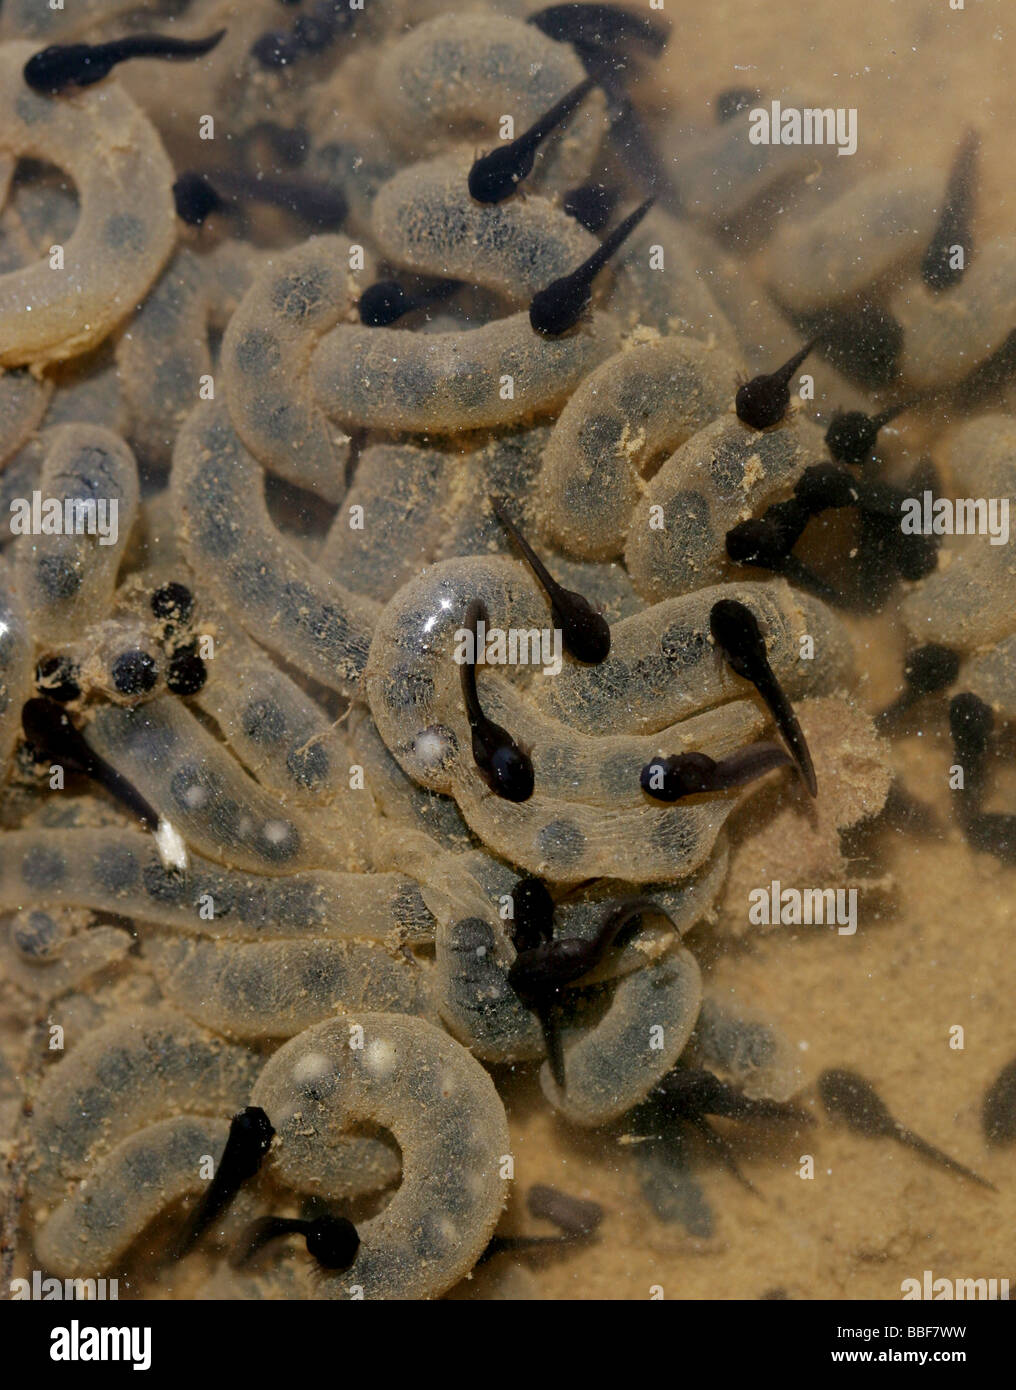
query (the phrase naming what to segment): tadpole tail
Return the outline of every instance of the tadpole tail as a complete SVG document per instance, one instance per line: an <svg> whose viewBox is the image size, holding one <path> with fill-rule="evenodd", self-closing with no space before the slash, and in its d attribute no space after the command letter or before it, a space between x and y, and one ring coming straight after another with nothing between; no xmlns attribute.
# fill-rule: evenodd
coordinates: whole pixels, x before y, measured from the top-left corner
<svg viewBox="0 0 1016 1390"><path fill-rule="evenodd" d="M114 62L133 57L154 57L170 59L186 59L203 56L214 49L226 34L225 27L204 38L189 40L155 34L138 34L114 41L108 47Z"/></svg>
<svg viewBox="0 0 1016 1390"><path fill-rule="evenodd" d="M933 1162L993 1192L998 1192L997 1187L992 1183L911 1131L902 1125L897 1125L897 1135L901 1143Z"/></svg>
<svg viewBox="0 0 1016 1390"><path fill-rule="evenodd" d="M560 1032L557 1026L556 1007L552 1004L540 1005L536 1010L543 1034L547 1051L547 1058L553 1078L559 1090L564 1091L566 1084L564 1048Z"/></svg>
<svg viewBox="0 0 1016 1390"><path fill-rule="evenodd" d="M492 497L490 503L492 510L522 554L552 601L560 590L560 586L550 573L540 558L507 513L502 503Z"/></svg>
<svg viewBox="0 0 1016 1390"><path fill-rule="evenodd" d="M636 228L653 206L656 200L654 195L646 199L615 228L607 236L581 269L591 279L615 253Z"/></svg>
<svg viewBox="0 0 1016 1390"><path fill-rule="evenodd" d="M206 1192L196 1206L172 1249L174 1258L179 1259L190 1251L204 1232L231 1203L244 1183L257 1173L275 1135L267 1115L260 1107L250 1106L233 1116L225 1145Z"/></svg>
<svg viewBox="0 0 1016 1390"><path fill-rule="evenodd" d="M722 790L746 785L774 769L788 764L792 759L781 745L771 742L760 742L746 748L717 764L718 774L717 789Z"/></svg>
<svg viewBox="0 0 1016 1390"><path fill-rule="evenodd" d="M478 637L478 621L487 619L487 610L481 599L473 599L468 606L463 621L463 626L473 633L473 661L463 661L460 668L460 684L467 715L472 730L484 724L485 719L478 695L475 670L477 653L476 648Z"/></svg>
<svg viewBox="0 0 1016 1390"><path fill-rule="evenodd" d="M568 1233L556 1235L531 1235L509 1236L493 1235L476 1263L480 1266L502 1253L524 1253L538 1249L574 1244L588 1238L587 1234Z"/></svg>
<svg viewBox="0 0 1016 1390"><path fill-rule="evenodd" d="M552 106L527 130L517 139L519 144L539 145L547 136L570 117L597 83L593 76L589 76L566 93Z"/></svg>
<svg viewBox="0 0 1016 1390"><path fill-rule="evenodd" d="M820 337L813 337L774 374L785 384L789 383L791 378L807 357L817 345L820 340Z"/></svg>
<svg viewBox="0 0 1016 1390"><path fill-rule="evenodd" d="M58 762L102 785L122 805L138 818L145 827L153 831L157 829L160 817L157 811L132 783L90 747L85 736L60 706L47 698L33 697L22 707L22 727L26 737L41 755Z"/></svg>
<svg viewBox="0 0 1016 1390"><path fill-rule="evenodd" d="M770 710L771 714L793 757L805 786L812 797L817 797L817 780L812 760L803 731L791 704L775 680L759 683L758 689Z"/></svg>

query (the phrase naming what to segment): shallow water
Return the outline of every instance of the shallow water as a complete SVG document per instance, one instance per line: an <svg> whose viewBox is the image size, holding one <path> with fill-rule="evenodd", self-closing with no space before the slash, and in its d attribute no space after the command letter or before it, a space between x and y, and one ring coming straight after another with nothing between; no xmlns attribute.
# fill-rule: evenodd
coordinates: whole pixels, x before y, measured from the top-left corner
<svg viewBox="0 0 1016 1390"><path fill-rule="evenodd" d="M1008 374L976 397L955 388L1007 339L1013 215L1005 134L1016 117L1008 17L1002 4L763 5L653 11L672 25L665 54L630 63L623 77L673 185L597 285L591 314L559 340L537 336L525 317L533 293L587 256L599 238L560 213L562 193L603 169L620 194L608 228L651 190L633 147L598 164L608 105L596 92L539 158L528 195L486 208L465 197L464 174L517 100L516 134L584 72L572 49L518 24L491 57L487 6L375 4L323 53L270 69L248 56L260 34L293 22L276 4L208 3L144 26L195 36L228 25L222 49L193 64L130 61L79 94L23 98L21 68L41 40L10 0L0 12L0 156L74 162L80 213L60 176L21 162L0 220L3 505L65 487L75 466L94 495L119 497L118 541L3 534L5 783L0 858L5 1283L24 1276L118 1277L121 1297L680 1299L900 1299L906 1280L1011 1278L1011 1147L985 1136L983 1097L1016 1050L1007 1020L1013 863L974 848L947 718L950 695L976 688L996 709L981 813L1011 808L1011 688L976 665L1012 630L1008 549L983 536L945 538L932 579L892 581L877 606L829 603L725 557L725 531L788 497L837 409L878 410L911 394L905 373L871 387L809 357L817 390L768 435L751 433L732 412L738 382L777 367L815 330L774 304L889 306L913 334L972 343L962 363L931 351L933 396L891 422L856 477L921 494L913 470L930 456L942 496L1006 496ZM492 628L544 629L547 600L487 505L499 495L556 576L600 607L614 629L606 663L477 668L480 704L533 758L535 795L519 804L493 794L473 761L452 644L471 597L482 596ZM762 701L709 644L709 609L733 596L755 611L815 758L815 802L790 769L670 808L639 791L639 767L658 754L702 748L718 759L778 734ZM646 916L558 1000L566 1086L555 1083L537 1010L509 988L513 946L503 904L526 873L549 883L558 936L592 938L610 903L639 893L671 916ZM748 100L856 111L857 152L769 150L753 199L744 199L746 109L719 127L715 98L737 86ZM69 720L186 845L184 868L64 743L26 749L20 707L52 689L34 667L62 653L75 669ZM346 193L348 214L337 224L241 196L198 231L172 215L172 179L197 168L226 194L241 169ZM278 1136L260 1171L182 1260L172 1249L224 1146L230 1116L261 1104ZM917 282L955 152L971 127L980 135L969 265L955 289L931 297ZM892 1139L860 1135L823 1108L817 1078L836 1067L868 1078L897 1121L998 1188L990 1192ZM685 1122L643 1103L674 1067L706 1066L745 1097L794 1107L782 1120ZM364 1243L351 1270L324 1275L298 1235L275 1241L239 1271L229 1265L255 1218L316 1216L325 1208L355 1223ZM852 516L826 510L794 550L830 584L871 597L885 565L860 573ZM539 1183L600 1205L594 1237L479 1260L492 1237L553 1234L526 1201ZM901 691L904 656L944 627L960 674L880 737L871 722ZM361 327L355 300L373 280L412 273L466 283L394 329ZM836 925L761 925L748 908L772 884L855 893L856 919ZM430 24L488 56L455 98L447 50L427 49ZM309 154L289 167L254 130L264 120L307 127ZM94 18L49 37L103 41L135 22L97 4ZM151 689L117 687L117 657L139 651L158 674ZM150 596L172 579L191 590L194 616L154 613ZM77 299L32 267L65 244ZM113 1213L109 1240L74 1193L82 1178ZM824 245L796 236L840 196ZM987 578L963 608L961 576L985 562ZM994 435L959 433L980 416L999 416ZM55 134L45 104L80 114ZM899 191L905 210L888 236L885 207ZM924 820L892 812L904 797L924 807ZM976 297L985 262L999 279ZM119 151L104 171L92 149Z"/></svg>

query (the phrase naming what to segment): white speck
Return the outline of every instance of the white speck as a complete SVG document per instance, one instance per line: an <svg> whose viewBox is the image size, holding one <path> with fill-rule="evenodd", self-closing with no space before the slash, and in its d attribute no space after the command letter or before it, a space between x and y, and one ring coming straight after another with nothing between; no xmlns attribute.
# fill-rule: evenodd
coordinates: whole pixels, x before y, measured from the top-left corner
<svg viewBox="0 0 1016 1390"><path fill-rule="evenodd" d="M186 807L191 810L201 809L207 804L209 797L208 789L197 782L192 784L184 791L182 799Z"/></svg>
<svg viewBox="0 0 1016 1390"><path fill-rule="evenodd" d="M396 1053L391 1044L381 1039L374 1039L364 1050L363 1058L365 1067L378 1078L382 1079L390 1075L394 1069L396 1061Z"/></svg>
<svg viewBox="0 0 1016 1390"><path fill-rule="evenodd" d="M186 873L188 869L188 855L184 840L171 822L164 818L160 818L155 835L156 845L162 867L167 870L175 870Z"/></svg>
<svg viewBox="0 0 1016 1390"><path fill-rule="evenodd" d="M264 838L269 844L276 845L282 844L290 838L291 828L287 822L280 820L274 820L266 823L263 830Z"/></svg>
<svg viewBox="0 0 1016 1390"><path fill-rule="evenodd" d="M331 1064L328 1057L324 1053L316 1052L310 1052L294 1064L292 1071L292 1080L299 1084L304 1084L318 1080L327 1075L331 1068Z"/></svg>
<svg viewBox="0 0 1016 1390"><path fill-rule="evenodd" d="M421 765L426 768L432 768L440 765L444 758L447 750L446 739L440 734L432 730L425 730L418 735L415 744L415 753Z"/></svg>

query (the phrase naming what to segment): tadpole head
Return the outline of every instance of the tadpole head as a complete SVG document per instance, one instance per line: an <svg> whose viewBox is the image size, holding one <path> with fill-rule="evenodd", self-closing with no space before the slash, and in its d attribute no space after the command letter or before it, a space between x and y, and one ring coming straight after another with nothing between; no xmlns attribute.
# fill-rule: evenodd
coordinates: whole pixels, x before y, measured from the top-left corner
<svg viewBox="0 0 1016 1390"><path fill-rule="evenodd" d="M585 282L577 282L567 276L553 282L536 293L531 301L529 313L531 325L535 331L550 337L560 336L572 329L580 316L590 304L592 296L591 286Z"/></svg>
<svg viewBox="0 0 1016 1390"><path fill-rule="evenodd" d="M825 441L830 454L835 461L850 464L860 464L870 458L874 451L879 431L879 422L863 412L855 410L841 413L834 416L825 435Z"/></svg>
<svg viewBox="0 0 1016 1390"><path fill-rule="evenodd" d="M757 89L744 87L733 87L720 92L714 100L714 108L717 124L724 124L756 104L761 100L761 94Z"/></svg>
<svg viewBox="0 0 1016 1390"><path fill-rule="evenodd" d="M822 1072L818 1080L819 1095L827 1114L844 1121L852 1131L869 1137L893 1134L896 1130L896 1124L887 1108L868 1081L857 1074L843 1069L830 1069Z"/></svg>
<svg viewBox="0 0 1016 1390"><path fill-rule="evenodd" d="M22 705L21 717L22 729L27 740L40 754L55 753L63 748L69 738L73 738L77 731L68 716L55 699L39 696L31 698Z"/></svg>
<svg viewBox="0 0 1016 1390"><path fill-rule="evenodd" d="M739 387L735 396L735 411L740 421L757 430L762 430L778 424L784 417L790 402L789 387L775 374L757 376Z"/></svg>
<svg viewBox="0 0 1016 1390"><path fill-rule="evenodd" d="M858 499L857 486L853 477L841 467L820 462L805 469L795 485L794 494L799 502L814 514L827 509L838 509L853 505Z"/></svg>
<svg viewBox="0 0 1016 1390"><path fill-rule="evenodd" d="M511 892L513 907L513 922L512 939L517 951L529 950L552 939L555 903L542 879L528 875L517 882Z"/></svg>
<svg viewBox="0 0 1016 1390"><path fill-rule="evenodd" d="M387 280L377 282L366 289L361 295L357 306L361 323L370 327L386 326L396 321L410 311L413 305L405 290L396 280Z"/></svg>
<svg viewBox="0 0 1016 1390"><path fill-rule="evenodd" d="M982 1108L982 1126L989 1144L998 1145L1016 1141L1016 1060L1004 1067L985 1095Z"/></svg>
<svg viewBox="0 0 1016 1390"><path fill-rule="evenodd" d="M224 201L206 177L194 171L187 171L180 176L173 185L173 194L177 216L188 225L201 226L211 214L223 209Z"/></svg>
<svg viewBox="0 0 1016 1390"><path fill-rule="evenodd" d="M954 696L950 702L948 714L951 735L957 750L964 750L968 755L981 756L985 752L995 719L990 706L971 692L963 692Z"/></svg>
<svg viewBox="0 0 1016 1390"><path fill-rule="evenodd" d="M555 997L564 986L578 980L596 964L598 958L595 941L577 938L559 938L529 950L518 953L508 972L507 978L509 985L523 1003L530 1007L545 1005Z"/></svg>
<svg viewBox="0 0 1016 1390"><path fill-rule="evenodd" d="M748 519L735 525L726 535L726 547L728 558L735 563L755 566L779 572L785 565L788 552L779 528L766 517Z"/></svg>
<svg viewBox="0 0 1016 1390"><path fill-rule="evenodd" d="M949 686L956 680L960 665L959 654L952 649L938 644L927 644L908 652L904 665L904 677L915 694L922 695L934 693Z"/></svg>
<svg viewBox="0 0 1016 1390"><path fill-rule="evenodd" d="M608 622L583 595L566 589L563 593L567 600L566 611L555 603L555 617L561 627L563 643L566 649L576 660L586 664L598 664L608 657L611 645L611 634Z"/></svg>
<svg viewBox="0 0 1016 1390"><path fill-rule="evenodd" d="M754 614L743 604L735 600L719 600L710 610L710 627L711 635L736 673L747 679L752 679L757 671L769 666L764 639Z"/></svg>
<svg viewBox="0 0 1016 1390"><path fill-rule="evenodd" d="M714 759L700 752L690 751L685 753L652 760L641 769L640 782L643 791L652 798L668 802L676 801L684 797L714 790L716 764Z"/></svg>
<svg viewBox="0 0 1016 1390"><path fill-rule="evenodd" d="M231 1122L228 1144L232 1150L237 1173L249 1177L255 1175L271 1145L275 1132L266 1112L261 1107L249 1106L236 1114Z"/></svg>
<svg viewBox="0 0 1016 1390"><path fill-rule="evenodd" d="M353 1223L346 1218L338 1216L324 1215L310 1221L306 1231L306 1247L309 1254L325 1269L341 1272L350 1268L356 1259L360 1244L360 1237Z"/></svg>
<svg viewBox="0 0 1016 1390"><path fill-rule="evenodd" d="M56 95L69 87L89 85L101 80L112 70L112 63L98 55L93 47L87 44L59 44L47 47L28 60L23 71L26 83L34 90L47 95Z"/></svg>
<svg viewBox="0 0 1016 1390"><path fill-rule="evenodd" d="M475 161L469 172L467 183L469 194L476 202L488 205L500 203L515 193L519 183L532 169L532 158L528 162L528 169L514 144L506 144L495 149Z"/></svg>
<svg viewBox="0 0 1016 1390"><path fill-rule="evenodd" d="M507 735L506 740L491 755L488 766L489 772L488 783L493 791L503 799L516 803L525 802L532 796L535 782L532 763L528 755Z"/></svg>

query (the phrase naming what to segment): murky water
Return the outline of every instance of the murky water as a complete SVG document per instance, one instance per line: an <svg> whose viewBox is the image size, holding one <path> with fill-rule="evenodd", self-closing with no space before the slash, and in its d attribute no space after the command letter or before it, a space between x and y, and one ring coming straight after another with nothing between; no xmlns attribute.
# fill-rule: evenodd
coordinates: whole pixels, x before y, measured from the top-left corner
<svg viewBox="0 0 1016 1390"><path fill-rule="evenodd" d="M926 1279L1007 1280L1016 1099L1008 942L1016 849L1009 722L1016 711L1010 509L1016 429L1010 419L1016 279L1006 138L1015 116L1002 4L733 5L542 8L538 3L196 4L6 3L0 11L0 493L0 742L6 765L0 854L4 1292L38 1278L117 1280L120 1298L897 1299ZM49 43L105 44L145 32L194 41L223 29L216 47L166 61L112 45L49 67L28 61ZM811 344L781 379L743 390Z"/></svg>

